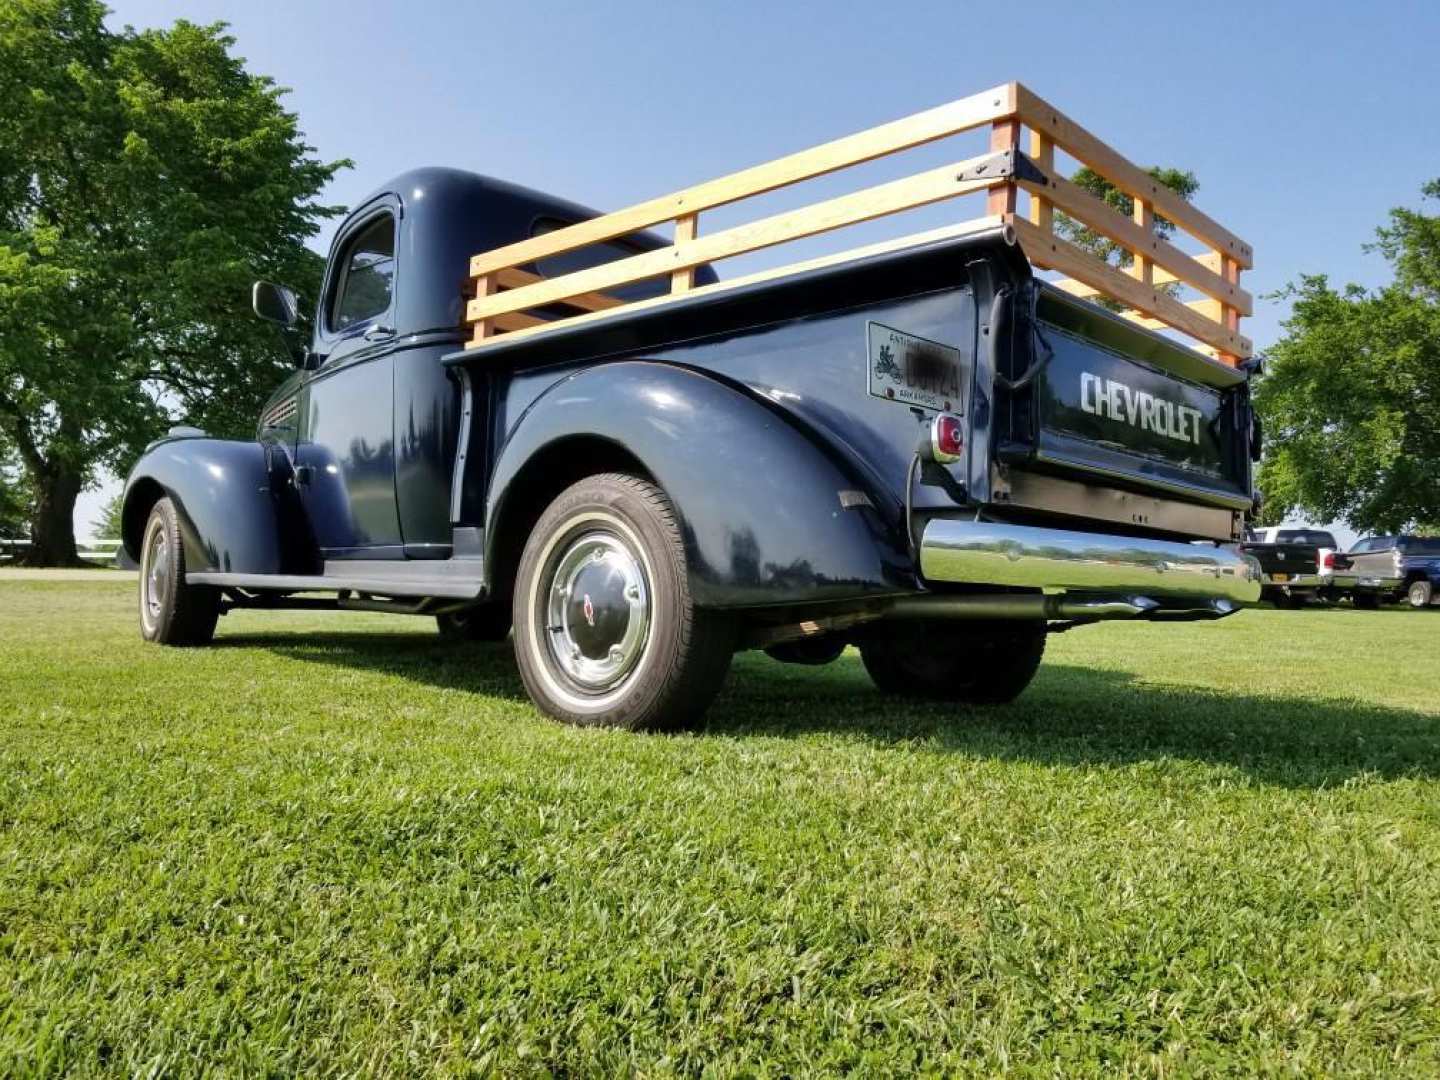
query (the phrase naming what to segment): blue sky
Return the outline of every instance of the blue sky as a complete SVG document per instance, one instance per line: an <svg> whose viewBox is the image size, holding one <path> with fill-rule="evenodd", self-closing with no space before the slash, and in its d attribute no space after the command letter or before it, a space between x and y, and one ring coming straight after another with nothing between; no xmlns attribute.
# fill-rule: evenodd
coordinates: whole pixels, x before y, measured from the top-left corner
<svg viewBox="0 0 1440 1080"><path fill-rule="evenodd" d="M1197 204L1253 244L1257 268L1244 279L1258 305L1246 329L1261 350L1281 333L1284 305L1259 299L1304 271L1373 284L1383 279L1384 264L1360 251L1390 206L1417 203L1420 184L1440 175L1440 3L1214 3L1185 5L937 2L730 3L465 3L460 0L259 2L111 0L113 25L226 20L249 67L293 88L289 103L321 157L355 159L327 196L351 204L390 175L419 164L451 164L525 183L604 209L614 208L1018 78L1137 162L1185 166L1200 177ZM977 144L927 148L892 167L871 166L863 182L970 155ZM781 206L854 186L854 180L830 180L774 200ZM76 519L83 536L104 492L86 495ZM918 213L916 227L944 220L944 208ZM873 236L862 231L815 246L844 246Z"/></svg>

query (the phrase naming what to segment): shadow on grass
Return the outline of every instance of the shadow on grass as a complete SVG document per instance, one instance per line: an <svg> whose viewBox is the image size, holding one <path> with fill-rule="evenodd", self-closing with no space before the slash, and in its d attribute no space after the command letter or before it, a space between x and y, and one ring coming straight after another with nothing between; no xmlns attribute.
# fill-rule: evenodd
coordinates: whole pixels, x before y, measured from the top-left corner
<svg viewBox="0 0 1440 1080"><path fill-rule="evenodd" d="M927 702L897 702L873 692L857 659L847 656L829 669L842 677L788 679L781 695L775 696L777 677L764 671L746 672L761 678L733 679L707 720L707 732L793 736L823 731L849 731L880 742L923 742L927 748L1052 765L1125 765L1162 759L1188 760L1238 768L1261 782L1304 788L1337 786L1362 775L1385 779L1440 776L1440 718L1405 709L1339 701L1145 684L1130 673L1054 663L1045 663L1033 684L1016 702L1002 707L970 708Z"/></svg>
<svg viewBox="0 0 1440 1080"><path fill-rule="evenodd" d="M1335 786L1362 775L1382 779L1440 776L1440 718L1404 709L1324 700L1145 684L1128 673L1047 662L1027 692L1012 705L985 709L887 698L875 691L853 653L822 669L785 666L753 653L737 658L736 668L703 724L700 733L730 737L798 737L831 732L885 744L924 743L924 749L1055 765L1125 765L1162 759L1188 760L1238 768L1261 782L1304 788ZM525 700L510 644L445 643L416 634L337 633L314 636L249 634L217 639L217 645L262 647L280 655L319 664L380 672L434 686L512 700Z"/></svg>
<svg viewBox="0 0 1440 1080"><path fill-rule="evenodd" d="M263 648L279 656L325 665L346 667L392 675L446 689L459 690L507 700L527 700L509 641L494 644L449 642L422 634L408 633L387 634L370 631L342 631L319 634L283 633L250 633L216 636L212 648Z"/></svg>

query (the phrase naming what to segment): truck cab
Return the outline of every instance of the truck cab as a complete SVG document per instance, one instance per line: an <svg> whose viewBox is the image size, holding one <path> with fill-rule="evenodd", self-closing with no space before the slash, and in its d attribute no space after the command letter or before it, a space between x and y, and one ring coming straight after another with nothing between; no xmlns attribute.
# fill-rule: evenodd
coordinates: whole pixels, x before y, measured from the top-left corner
<svg viewBox="0 0 1440 1080"><path fill-rule="evenodd" d="M220 616L233 608L327 606L428 615L453 639L512 640L523 681L540 708L567 723L672 727L700 716L738 649L761 648L783 662L828 663L854 644L879 690L979 705L1011 700L1037 672L1048 633L1107 619L1220 619L1259 597L1259 566L1236 549L1252 502L1248 344L1236 329L1244 244L1106 159L1112 174L1226 251L1204 260L1139 242L1133 276L1085 261L1034 223L1051 202L1132 239L1106 206L1078 203L1049 160L1002 146L942 170L708 235L697 235L699 211L870 157L888 140L898 149L993 118L997 133L1029 123L1087 149L1081 129L1014 84L946 108L608 215L458 169L420 169L395 178L354 210L337 233L295 371L265 405L253 440L220 440L186 429L152 445L129 477L124 500L125 546L141 565L140 624L146 639L176 645L208 643ZM750 275L719 276L714 261L913 206L972 193L995 212L945 228ZM1153 286L1163 271L1210 290L1223 318L1211 321ZM255 285L255 311L293 331L302 323L291 291L264 281ZM1015 214L1018 191L1032 192L1032 215ZM1115 312L1092 301L1099 295L1137 305Z"/></svg>

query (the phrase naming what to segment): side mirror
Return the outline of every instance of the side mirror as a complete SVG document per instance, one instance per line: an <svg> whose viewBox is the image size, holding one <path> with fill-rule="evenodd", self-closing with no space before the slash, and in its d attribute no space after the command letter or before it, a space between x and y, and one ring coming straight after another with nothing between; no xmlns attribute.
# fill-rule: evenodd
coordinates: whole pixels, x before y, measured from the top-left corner
<svg viewBox="0 0 1440 1080"><path fill-rule="evenodd" d="M295 292L286 287L265 281L258 281L253 284L252 297L252 306L256 315L265 320L287 328L295 325L299 320L299 306Z"/></svg>

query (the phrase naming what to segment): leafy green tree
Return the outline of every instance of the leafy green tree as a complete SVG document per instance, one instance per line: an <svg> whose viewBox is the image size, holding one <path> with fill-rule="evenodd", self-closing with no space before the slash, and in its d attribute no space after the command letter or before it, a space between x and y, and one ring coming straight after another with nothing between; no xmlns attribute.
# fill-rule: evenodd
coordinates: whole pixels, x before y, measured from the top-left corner
<svg viewBox="0 0 1440 1080"><path fill-rule="evenodd" d="M73 516L76 497L100 465L122 474L147 441L181 419L220 434L251 430L258 406L289 362L271 329L248 315L248 287L253 278L270 277L313 291L322 261L304 243L336 209L315 199L342 163L317 161L272 80L246 71L222 25L198 26L182 21L165 30L111 32L104 25L105 8L94 0L0 0L0 429L16 449L33 492L31 562L54 565L76 561Z"/></svg>
<svg viewBox="0 0 1440 1080"><path fill-rule="evenodd" d="M1266 450L1258 480L1267 500L1266 515L1277 519L1293 512L1316 521L1343 520L1359 531L1387 533L1440 526L1440 217L1408 209L1395 209L1370 249L1383 253L1394 271L1392 283L1372 291L1353 284L1337 291L1322 274L1304 276L1277 295L1293 302L1284 337L1267 353L1266 373L1257 385L1256 403L1265 424ZM1426 199L1440 199L1440 180L1422 188Z"/></svg>
<svg viewBox="0 0 1440 1080"><path fill-rule="evenodd" d="M100 515L92 524L94 539L99 540L120 539L122 531L123 494L117 494L105 503Z"/></svg>

